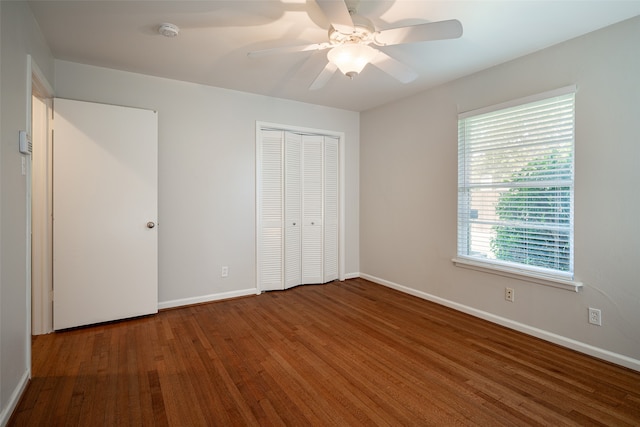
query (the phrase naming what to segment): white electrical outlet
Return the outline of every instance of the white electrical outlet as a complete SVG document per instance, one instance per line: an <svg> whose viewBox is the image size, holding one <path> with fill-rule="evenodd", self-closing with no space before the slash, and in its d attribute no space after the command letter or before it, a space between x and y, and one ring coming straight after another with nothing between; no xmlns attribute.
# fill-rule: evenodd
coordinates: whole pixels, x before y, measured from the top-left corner
<svg viewBox="0 0 640 427"><path fill-rule="evenodd" d="M601 326L602 324L601 310L599 309L589 307L588 310L588 321L589 323L594 325Z"/></svg>
<svg viewBox="0 0 640 427"><path fill-rule="evenodd" d="M228 266L223 266L221 270L221 277L228 277L229 271Z"/></svg>
<svg viewBox="0 0 640 427"><path fill-rule="evenodd" d="M514 302L515 296L515 292L513 288L505 288L505 300L509 301L510 302Z"/></svg>

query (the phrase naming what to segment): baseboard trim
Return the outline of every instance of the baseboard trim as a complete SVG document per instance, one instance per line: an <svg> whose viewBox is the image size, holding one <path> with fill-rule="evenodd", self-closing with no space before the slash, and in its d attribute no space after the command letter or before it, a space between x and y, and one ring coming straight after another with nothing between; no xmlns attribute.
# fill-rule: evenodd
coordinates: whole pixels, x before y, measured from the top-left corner
<svg viewBox="0 0 640 427"><path fill-rule="evenodd" d="M640 360L616 353L547 331L543 330L493 314L420 291L370 275L361 273L360 277L375 283L412 295L471 315L544 340L594 357L600 359L640 372Z"/></svg>
<svg viewBox="0 0 640 427"><path fill-rule="evenodd" d="M19 382L17 386L14 390L8 402L7 407L3 409L0 413L0 426L5 427L7 424L19 402L29 382L29 371L27 370L23 375Z"/></svg>
<svg viewBox="0 0 640 427"><path fill-rule="evenodd" d="M255 288L212 294L196 297L172 300L157 303L159 310L191 305L215 301L240 297L251 295L255 295L261 293Z"/></svg>
<svg viewBox="0 0 640 427"><path fill-rule="evenodd" d="M174 308L191 305L204 303L221 300L247 296L252 295L258 295L262 292L255 288L241 290L207 295L196 297L172 300L160 302L158 304L158 310ZM345 275L345 280L358 278L361 277L361 273L357 272L355 273L349 273Z"/></svg>

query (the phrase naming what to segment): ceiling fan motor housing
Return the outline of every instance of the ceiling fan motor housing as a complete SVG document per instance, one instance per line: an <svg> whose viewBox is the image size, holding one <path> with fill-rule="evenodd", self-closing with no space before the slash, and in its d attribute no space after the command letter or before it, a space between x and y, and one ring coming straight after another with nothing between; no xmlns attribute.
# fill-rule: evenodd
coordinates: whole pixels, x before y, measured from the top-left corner
<svg viewBox="0 0 640 427"><path fill-rule="evenodd" d="M355 14L351 15L354 27L352 32L348 34L338 31L332 26L329 30L329 40L331 44L336 45L348 43L355 43L368 44L374 41L375 28L370 20L365 17Z"/></svg>

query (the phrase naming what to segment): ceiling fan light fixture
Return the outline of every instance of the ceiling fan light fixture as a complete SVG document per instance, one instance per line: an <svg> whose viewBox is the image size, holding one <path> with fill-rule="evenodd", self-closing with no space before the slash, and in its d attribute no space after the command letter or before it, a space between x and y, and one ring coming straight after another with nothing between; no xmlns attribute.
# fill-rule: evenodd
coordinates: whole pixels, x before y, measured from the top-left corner
<svg viewBox="0 0 640 427"><path fill-rule="evenodd" d="M366 44L352 43L348 43L337 46L331 49L327 55L329 61L336 65L340 71L348 77L352 78L361 72L364 67L374 58L378 51Z"/></svg>

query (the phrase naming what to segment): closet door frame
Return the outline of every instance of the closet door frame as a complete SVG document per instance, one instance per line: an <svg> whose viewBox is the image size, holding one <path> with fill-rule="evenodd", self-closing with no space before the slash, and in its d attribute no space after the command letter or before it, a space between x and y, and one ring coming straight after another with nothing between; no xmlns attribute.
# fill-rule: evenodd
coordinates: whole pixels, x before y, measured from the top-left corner
<svg viewBox="0 0 640 427"><path fill-rule="evenodd" d="M339 132L328 130L293 126L281 124L257 121L256 126L256 230L256 237L260 236L262 226L261 222L262 202L261 198L262 190L261 174L262 170L262 131L267 130L271 130L324 136L336 138L338 141L338 210L339 214L338 221L338 280L345 281L345 232L344 228L345 220L345 184L344 180L345 174L345 137L344 132ZM268 289L264 289L260 282L262 275L261 268L262 250L259 238L256 238L256 287L258 293Z"/></svg>

